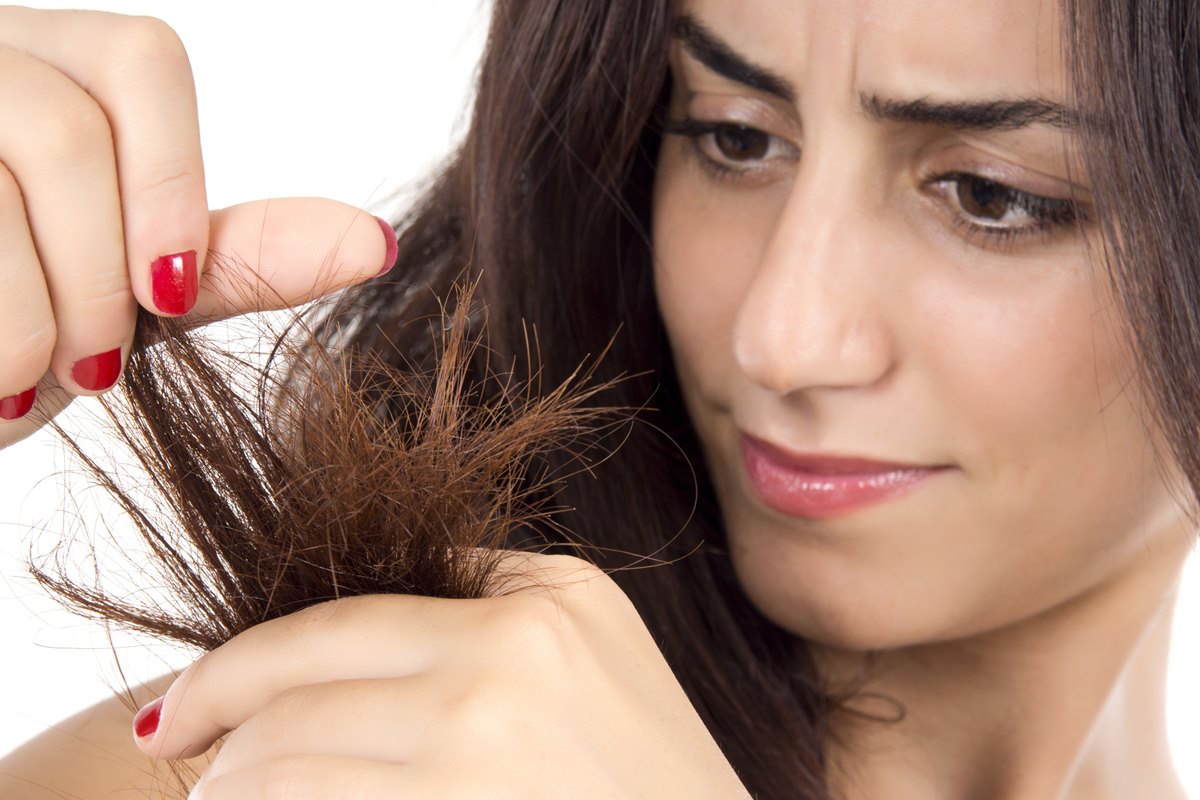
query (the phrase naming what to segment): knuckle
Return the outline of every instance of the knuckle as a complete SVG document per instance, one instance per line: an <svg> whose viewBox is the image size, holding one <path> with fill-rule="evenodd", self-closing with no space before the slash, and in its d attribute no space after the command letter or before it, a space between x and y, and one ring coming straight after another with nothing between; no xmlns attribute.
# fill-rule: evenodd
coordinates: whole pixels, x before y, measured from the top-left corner
<svg viewBox="0 0 1200 800"><path fill-rule="evenodd" d="M122 60L131 60L177 58L186 56L186 50L180 36L169 24L158 18L150 16L130 16L121 18L108 44L110 50Z"/></svg>
<svg viewBox="0 0 1200 800"><path fill-rule="evenodd" d="M130 317L129 321L132 326L133 298L127 274L123 268L119 270L105 270L94 276L87 287L87 294L78 298L79 307L75 312L84 317L94 315L107 317L115 307L129 312Z"/></svg>
<svg viewBox="0 0 1200 800"><path fill-rule="evenodd" d="M299 654L329 645L331 635L335 634L340 639L353 638L361 628L369 626L378 619L364 608L363 598L353 597L327 601L310 606L283 619L287 629L289 647Z"/></svg>
<svg viewBox="0 0 1200 800"><path fill-rule="evenodd" d="M58 346L70 349L73 356L90 355L99 341L112 342L123 341L131 338L136 322L136 302L123 267L119 272L107 272L93 277L93 283L81 288L68 297L60 297L55 310L60 328Z"/></svg>
<svg viewBox="0 0 1200 800"><path fill-rule="evenodd" d="M255 718L259 723L259 735L270 738L277 732L286 729L297 721L305 719L312 710L313 701L308 687L289 687L278 693Z"/></svg>
<svg viewBox="0 0 1200 800"><path fill-rule="evenodd" d="M540 557L541 562L548 568L569 573L581 573L584 577L595 574L604 574L602 570L591 562L579 557L567 554L545 554Z"/></svg>
<svg viewBox="0 0 1200 800"><path fill-rule="evenodd" d="M4 374L0 376L0 380L7 386L10 376L21 376L25 378L23 384L44 374L49 366L57 338L57 330L52 319L44 319L23 330L19 324L17 332L4 336L4 347L0 349L0 362L5 365ZM6 394L1 389L0 395Z"/></svg>
<svg viewBox="0 0 1200 800"><path fill-rule="evenodd" d="M292 615L291 620L300 628L300 632L315 632L340 625L345 619L347 615L346 604L339 600L331 600L310 606Z"/></svg>
<svg viewBox="0 0 1200 800"><path fill-rule="evenodd" d="M256 713L229 734L222 752L239 747L243 741L249 743L251 747L286 745L294 734L298 725L303 725L314 713L312 694L308 687L292 687L279 692L273 697Z"/></svg>
<svg viewBox="0 0 1200 800"><path fill-rule="evenodd" d="M611 575L591 562L569 555L548 555L543 563L548 574L553 576L553 584L562 590L564 597L569 598L573 608L586 606L593 613L611 613L623 618L632 614L640 620L640 615L627 595Z"/></svg>
<svg viewBox="0 0 1200 800"><path fill-rule="evenodd" d="M298 656L315 647L319 647L323 636L331 627L336 625L342 614L338 601L328 601L311 606L279 620L281 625L286 625L286 647Z"/></svg>
<svg viewBox="0 0 1200 800"><path fill-rule="evenodd" d="M492 750L512 740L514 722L523 718L528 712L528 707L517 702L513 693L498 680L491 679L471 684L469 688L463 690L449 706L447 714L455 741L461 744L468 744L473 749L484 748Z"/></svg>
<svg viewBox="0 0 1200 800"><path fill-rule="evenodd" d="M569 611L558 597L545 593L512 595L499 604L488 625L489 635L495 639L498 647L511 658L523 664L532 664L551 669L562 661L570 650L578 631Z"/></svg>
<svg viewBox="0 0 1200 800"><path fill-rule="evenodd" d="M41 364L43 373L57 342L57 329L52 319L44 319L34 323L28 331L16 338L16 346L18 353L36 363Z"/></svg>
<svg viewBox="0 0 1200 800"><path fill-rule="evenodd" d="M109 122L102 109L93 101L82 101L63 104L54 116L41 120L38 132L41 150L52 158L62 160L77 160L100 149L112 151L112 133Z"/></svg>
<svg viewBox="0 0 1200 800"><path fill-rule="evenodd" d="M611 578L600 568L591 562L575 556L564 554L540 555L537 562L538 576L545 578L544 583L566 590L572 590L584 586L592 587L593 585L611 582Z"/></svg>
<svg viewBox="0 0 1200 800"><path fill-rule="evenodd" d="M159 160L139 167L133 179L138 191L158 195L160 203L167 196L182 197L198 187L198 177L193 163L182 157L165 157Z"/></svg>

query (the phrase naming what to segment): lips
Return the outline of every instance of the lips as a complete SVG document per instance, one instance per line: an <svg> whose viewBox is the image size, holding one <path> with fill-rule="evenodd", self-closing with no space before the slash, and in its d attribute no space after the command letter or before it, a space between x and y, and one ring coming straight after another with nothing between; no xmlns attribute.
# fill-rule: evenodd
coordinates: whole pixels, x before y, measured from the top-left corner
<svg viewBox="0 0 1200 800"><path fill-rule="evenodd" d="M943 471L947 467L904 464L859 458L793 453L744 434L740 441L745 471L755 495L768 507L790 516L812 519L824 519L838 517L888 501L910 492L928 479Z"/></svg>

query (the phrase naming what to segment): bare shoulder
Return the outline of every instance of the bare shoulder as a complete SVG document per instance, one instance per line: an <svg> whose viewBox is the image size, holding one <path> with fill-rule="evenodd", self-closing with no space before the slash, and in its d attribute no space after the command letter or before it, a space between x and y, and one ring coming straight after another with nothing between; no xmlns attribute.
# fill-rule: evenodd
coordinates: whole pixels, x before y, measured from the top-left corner
<svg viewBox="0 0 1200 800"><path fill-rule="evenodd" d="M155 763L133 745L131 729L132 712L122 698L113 697L79 712L0 759L0 796L8 800L90 800L94 798L182 798L186 795L175 773L186 775L201 771L208 764L206 756L177 764ZM165 676L133 690L133 703L140 705L149 702L168 688L173 676Z"/></svg>

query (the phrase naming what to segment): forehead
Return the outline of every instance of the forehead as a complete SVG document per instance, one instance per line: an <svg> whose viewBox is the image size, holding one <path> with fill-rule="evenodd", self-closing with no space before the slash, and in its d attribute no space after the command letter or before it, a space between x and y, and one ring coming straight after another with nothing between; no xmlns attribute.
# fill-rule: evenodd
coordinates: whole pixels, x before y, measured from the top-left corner
<svg viewBox="0 0 1200 800"><path fill-rule="evenodd" d="M857 95L863 92L902 96L999 96L1035 94L1055 98L1063 97L1065 89L1059 5L1055 0L680 0L679 10L697 19L742 54L805 87L805 76L818 71L822 77L816 83L828 85L831 69L842 77L838 82Z"/></svg>

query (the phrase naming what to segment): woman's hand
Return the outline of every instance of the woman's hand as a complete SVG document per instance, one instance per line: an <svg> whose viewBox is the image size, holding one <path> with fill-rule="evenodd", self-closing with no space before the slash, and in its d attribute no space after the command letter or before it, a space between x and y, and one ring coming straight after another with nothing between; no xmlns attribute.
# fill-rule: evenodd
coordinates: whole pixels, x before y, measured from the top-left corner
<svg viewBox="0 0 1200 800"><path fill-rule="evenodd" d="M237 206L210 214L207 206L194 85L187 55L175 31L158 19L97 12L36 10L0 5L0 204L0 448L25 437L79 395L101 394L116 382L132 341L137 305L161 315L188 315L200 322L266 307L295 304L380 272L394 256L393 241L375 218L358 209L325 199L279 200ZM207 258L210 249L226 259Z"/></svg>
<svg viewBox="0 0 1200 800"><path fill-rule="evenodd" d="M191 793L192 800L368 800L372 798L555 798L746 798L747 794L671 672L630 601L610 578L589 563L570 557L508 553L501 565L516 593L482 599L450 600L411 596L368 596L329 602L256 627L200 659L181 675L161 701L142 710L134 724L148 734L136 739L146 754L170 759L199 754L230 730L213 763Z"/></svg>

